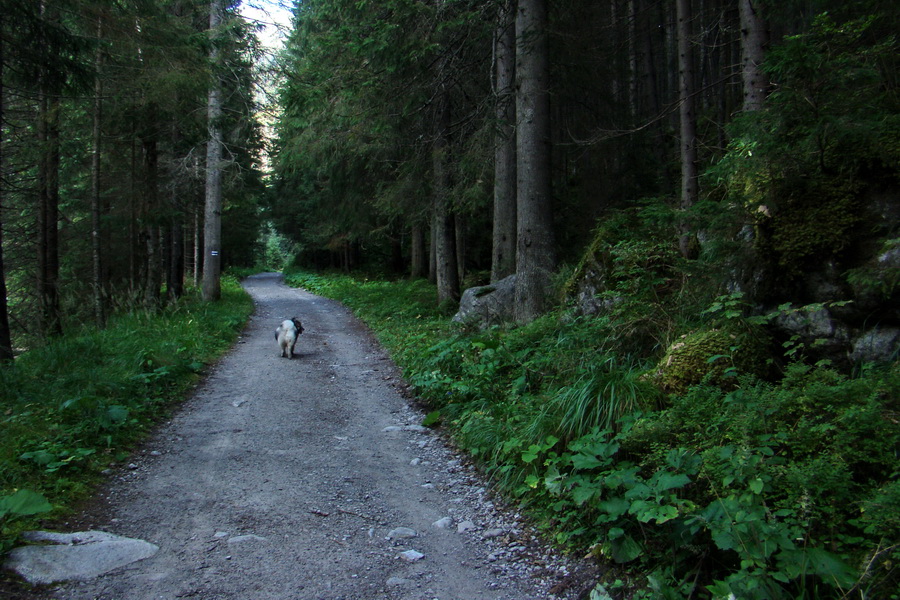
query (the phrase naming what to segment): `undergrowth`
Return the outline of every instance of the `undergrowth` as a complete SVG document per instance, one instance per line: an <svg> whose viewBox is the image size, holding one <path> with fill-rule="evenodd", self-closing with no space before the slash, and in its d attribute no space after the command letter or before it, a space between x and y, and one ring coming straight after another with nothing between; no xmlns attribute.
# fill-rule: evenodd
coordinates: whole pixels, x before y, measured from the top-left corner
<svg viewBox="0 0 900 600"><path fill-rule="evenodd" d="M192 294L160 312L132 311L114 315L102 331L88 325L20 355L13 364L0 366L0 552L7 549L21 530L34 525L36 519L63 514L89 493L104 468L127 458L135 443L145 435L198 380L206 366L219 358L231 345L252 311L252 302L233 278L225 277L222 284L222 301L208 304Z"/></svg>
<svg viewBox="0 0 900 600"><path fill-rule="evenodd" d="M591 599L622 598L804 600L841 598L900 599L900 369L897 364L862 368L854 375L841 374L826 364L806 365L793 356L780 357L788 366L768 382L731 367L726 384L709 377L680 394L662 395L652 377L661 348L640 356L631 341L618 339L629 328L614 316L575 318L562 309L525 326L477 332L454 328L437 308L434 288L423 281L385 281L291 272L288 282L344 302L372 327L431 411L425 423L446 427L462 448L476 458L501 491L523 504L559 544L613 566L591 594ZM721 310L720 302L697 312L695 326L708 325ZM739 312L728 310L728 321L740 322ZM707 364L722 360L722 356L710 356Z"/></svg>

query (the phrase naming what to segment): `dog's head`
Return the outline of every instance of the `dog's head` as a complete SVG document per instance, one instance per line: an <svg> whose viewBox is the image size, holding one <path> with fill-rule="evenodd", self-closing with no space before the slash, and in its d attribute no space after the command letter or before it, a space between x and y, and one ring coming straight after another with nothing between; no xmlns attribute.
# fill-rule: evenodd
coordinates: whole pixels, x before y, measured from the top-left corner
<svg viewBox="0 0 900 600"><path fill-rule="evenodd" d="M295 317L291 319L291 320L296 328L299 335L303 332L302 322L297 318Z"/></svg>

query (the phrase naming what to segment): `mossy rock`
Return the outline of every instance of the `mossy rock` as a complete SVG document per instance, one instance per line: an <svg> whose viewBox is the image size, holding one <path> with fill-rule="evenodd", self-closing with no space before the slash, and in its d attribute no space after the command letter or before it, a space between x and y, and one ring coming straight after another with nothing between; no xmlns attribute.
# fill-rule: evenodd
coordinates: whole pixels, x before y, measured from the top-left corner
<svg viewBox="0 0 900 600"><path fill-rule="evenodd" d="M705 382L727 389L736 386L736 375L749 373L761 376L767 372L769 361L769 341L767 336L761 332L737 334L719 329L712 329L683 335L670 346L658 364L653 378L656 384L666 393L684 394L691 386Z"/></svg>

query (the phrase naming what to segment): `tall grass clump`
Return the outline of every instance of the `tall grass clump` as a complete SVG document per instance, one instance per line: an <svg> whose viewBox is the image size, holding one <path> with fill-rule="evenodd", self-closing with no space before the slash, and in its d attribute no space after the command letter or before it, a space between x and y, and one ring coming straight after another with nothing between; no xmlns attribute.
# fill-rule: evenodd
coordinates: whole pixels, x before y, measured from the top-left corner
<svg viewBox="0 0 900 600"><path fill-rule="evenodd" d="M223 278L221 302L207 304L193 294L159 311L133 310L112 315L105 330L84 326L21 355L11 364L0 366L0 500L24 490L44 496L60 514L89 492L102 469L127 457L135 442L142 438L198 380L205 367L219 358L233 343L252 311L252 302L234 278ZM15 522L0 516L0 550L9 545L19 529L31 523L26 517Z"/></svg>
<svg viewBox="0 0 900 600"><path fill-rule="evenodd" d="M633 359L623 361L614 356L599 356L585 366L582 373L569 384L561 388L548 405L548 417L555 421L557 434L565 440L573 440L581 437L596 429L615 430L624 416L637 412L654 408L659 392L645 377L647 369Z"/></svg>

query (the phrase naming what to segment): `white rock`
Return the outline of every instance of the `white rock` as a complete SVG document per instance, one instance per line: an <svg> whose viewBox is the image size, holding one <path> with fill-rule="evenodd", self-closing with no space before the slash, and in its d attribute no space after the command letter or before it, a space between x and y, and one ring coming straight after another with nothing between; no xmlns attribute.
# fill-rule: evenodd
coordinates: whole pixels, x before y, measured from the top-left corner
<svg viewBox="0 0 900 600"><path fill-rule="evenodd" d="M397 527L389 532L387 537L390 539L405 539L410 538L417 537L417 532L411 528L405 527Z"/></svg>
<svg viewBox="0 0 900 600"><path fill-rule="evenodd" d="M400 553L399 557L406 561L410 562L414 562L424 558L424 554L414 550L409 550Z"/></svg>
<svg viewBox="0 0 900 600"><path fill-rule="evenodd" d="M54 542L54 545L31 546L20 547L11 551L4 566L15 571L32 584L46 584L62 581L91 579L115 569L152 556L158 551L158 547L145 541L123 537L98 531L69 534L60 534L49 532L33 532L25 539Z"/></svg>
<svg viewBox="0 0 900 600"><path fill-rule="evenodd" d="M453 522L452 518L448 516L440 519L431 524L433 527L441 529L446 529L452 526Z"/></svg>
<svg viewBox="0 0 900 600"><path fill-rule="evenodd" d="M470 520L465 521L461 522L457 525L457 531L460 533L476 529L476 525Z"/></svg>

